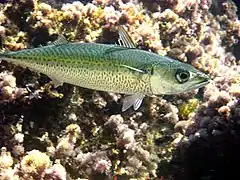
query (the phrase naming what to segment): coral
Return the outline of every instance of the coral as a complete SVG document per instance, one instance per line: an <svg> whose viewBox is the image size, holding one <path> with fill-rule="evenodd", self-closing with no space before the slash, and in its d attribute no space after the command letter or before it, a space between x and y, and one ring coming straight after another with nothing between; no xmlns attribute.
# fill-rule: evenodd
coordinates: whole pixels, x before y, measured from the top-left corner
<svg viewBox="0 0 240 180"><path fill-rule="evenodd" d="M240 24L236 14L236 7L232 1L200 0L202 1L165 0L161 1L157 0L145 1L115 0L72 1L58 0L38 1L34 0L28 1L22 0L17 3L11 1L0 5L0 33L1 51L16 50L46 45L55 40L60 33L72 42L87 42L114 43L117 38L117 25L121 24L126 28L138 48L169 56L175 59L191 64L197 68L211 75L213 79L211 83L203 89L174 96L154 97L145 97L143 105L138 112L130 111L121 113L121 95L112 93L94 91L65 85L54 90L47 77L1 61L0 76L0 145L2 146L0 158L0 179L77 179L81 178L96 179L179 179L195 179L211 177L210 173L217 166L201 166L200 162L205 161L211 156L216 163L221 158L227 145L238 147L240 106L239 101L240 94L239 61L233 54L233 47L238 43L240 35ZM194 167L210 167L209 174L196 176ZM200 151L197 147L205 148L210 147L207 151ZM198 154L204 157L196 160ZM218 153L218 148L223 152Z"/></svg>
<svg viewBox="0 0 240 180"><path fill-rule="evenodd" d="M6 148L2 147L1 150L1 156L0 163L1 161L0 165L1 169L6 169L10 168L13 164L13 158L11 156L10 152L7 152Z"/></svg>
<svg viewBox="0 0 240 180"><path fill-rule="evenodd" d="M4 26L0 26L0 35L2 38L5 34L5 30L6 31Z"/></svg>
<svg viewBox="0 0 240 180"><path fill-rule="evenodd" d="M179 107L179 114L184 120L184 118L187 119L191 116L191 112L192 113L198 108L199 104L199 100L197 99L189 99L188 102L189 103L183 104Z"/></svg>
<svg viewBox="0 0 240 180"><path fill-rule="evenodd" d="M36 150L29 151L19 162L14 164L15 168L13 168L13 159L10 152L7 152L5 147L4 146L1 150L0 161L1 162L0 177L2 179L51 179L66 180L66 172L65 168L61 165L59 161L56 160L55 164L53 165L49 158L46 154Z"/></svg>
<svg viewBox="0 0 240 180"><path fill-rule="evenodd" d="M106 152L97 152L93 153L79 153L76 158L76 161L77 163L80 167L85 169L87 175L90 176L94 174L106 174L106 175L110 173L110 169L112 165L110 160L108 158Z"/></svg>
<svg viewBox="0 0 240 180"><path fill-rule="evenodd" d="M62 166L58 160L56 160L55 164L50 168L46 170L46 173L45 178L47 179L66 180L67 175L66 174L66 169Z"/></svg>
<svg viewBox="0 0 240 180"><path fill-rule="evenodd" d="M50 167L50 159L46 154L41 152L37 150L33 150L29 152L27 152L29 153L25 156L23 158L20 165L22 170L25 175L25 176L29 174L31 176L33 173L35 176L39 176L42 177L45 170Z"/></svg>
<svg viewBox="0 0 240 180"><path fill-rule="evenodd" d="M1 148L0 163L0 178L3 179L13 179L15 171L11 168L13 164L13 158L11 156L10 152L7 152L7 149L4 147Z"/></svg>
<svg viewBox="0 0 240 180"><path fill-rule="evenodd" d="M66 156L70 156L73 152L74 148L76 142L79 137L79 135L81 131L79 126L75 124L72 124L68 126L67 125L66 130L67 136L60 139L58 145L56 147L56 152L60 155Z"/></svg>
<svg viewBox="0 0 240 180"><path fill-rule="evenodd" d="M4 72L0 73L0 80L1 96L0 100L3 101L11 101L15 99L20 97L21 96L25 93L25 89L24 88L20 88L16 87L16 79L11 73L7 72Z"/></svg>

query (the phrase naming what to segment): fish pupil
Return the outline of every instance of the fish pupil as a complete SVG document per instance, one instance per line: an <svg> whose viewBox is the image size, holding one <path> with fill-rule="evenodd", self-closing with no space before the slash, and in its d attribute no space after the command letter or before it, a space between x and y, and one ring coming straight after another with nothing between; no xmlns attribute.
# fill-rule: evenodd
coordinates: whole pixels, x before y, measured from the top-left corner
<svg viewBox="0 0 240 180"><path fill-rule="evenodd" d="M189 76L185 73L181 73L180 76L181 79L187 79L188 77Z"/></svg>
<svg viewBox="0 0 240 180"><path fill-rule="evenodd" d="M180 83L184 83L187 82L190 76L190 73L187 71L178 69L175 75L176 80Z"/></svg>

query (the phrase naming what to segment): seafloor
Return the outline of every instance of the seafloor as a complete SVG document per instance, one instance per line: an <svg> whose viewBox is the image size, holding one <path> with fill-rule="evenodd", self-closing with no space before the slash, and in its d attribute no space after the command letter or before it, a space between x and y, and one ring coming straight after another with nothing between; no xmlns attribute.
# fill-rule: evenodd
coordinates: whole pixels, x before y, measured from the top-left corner
<svg viewBox="0 0 240 180"><path fill-rule="evenodd" d="M171 96L146 97L142 106L138 111L131 110L121 113L122 95L85 89L67 84L55 89L49 84L50 79L46 76L12 64L2 61L0 68L0 180L41 180L89 179L96 180L158 179L163 180L210 180L214 179L235 180L240 179L239 167L240 157L240 60L239 51L240 23L238 19L236 5L230 0L138 0L96 0L90 1L42 0L0 0L0 43L2 51L13 51L47 45L50 41L54 41L60 33L72 42L87 42L114 43L117 39L116 27L120 24L124 25L139 48L171 57L190 64L213 77L213 82L198 91Z"/></svg>

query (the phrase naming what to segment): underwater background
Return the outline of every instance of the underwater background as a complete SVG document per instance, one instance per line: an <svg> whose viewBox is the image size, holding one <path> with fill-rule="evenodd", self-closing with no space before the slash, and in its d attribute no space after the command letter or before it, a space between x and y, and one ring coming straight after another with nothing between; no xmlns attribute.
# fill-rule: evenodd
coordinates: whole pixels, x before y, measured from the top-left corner
<svg viewBox="0 0 240 180"><path fill-rule="evenodd" d="M145 97L143 104L138 111L131 110L121 113L122 95L111 93L95 91L66 84L55 89L49 85L50 79L45 75L2 61L0 69L0 180L16 180L20 179L45 180L85 179L98 180L125 180L132 179L185 180L240 179L239 167L240 159L240 49L239 41L240 35L240 23L238 15L239 1L221 0L95 0L76 1L67 0L0 0L0 43L1 51L15 51L23 49L44 46L57 39L58 35L63 35L71 42L92 42L114 44L118 39L117 26L120 24L125 26L138 48L174 58L187 63L208 74L213 78L213 82L198 91L189 92L178 95L151 97Z"/></svg>

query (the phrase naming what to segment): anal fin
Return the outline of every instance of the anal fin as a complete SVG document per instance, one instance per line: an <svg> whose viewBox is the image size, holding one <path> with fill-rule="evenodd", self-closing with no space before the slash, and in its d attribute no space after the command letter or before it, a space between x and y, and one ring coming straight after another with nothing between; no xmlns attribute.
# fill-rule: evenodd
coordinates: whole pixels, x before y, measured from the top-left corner
<svg viewBox="0 0 240 180"><path fill-rule="evenodd" d="M123 103L122 110L123 112L130 108L132 105L135 111L136 110L141 106L144 96L145 95L139 94L132 94L134 95L129 95L124 98Z"/></svg>
<svg viewBox="0 0 240 180"><path fill-rule="evenodd" d="M51 82L54 86L54 88L56 88L63 85L63 82L58 79L54 78L56 77L49 76L52 81Z"/></svg>

